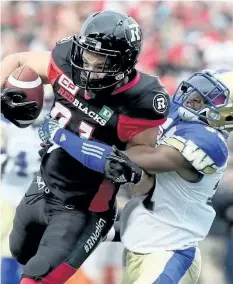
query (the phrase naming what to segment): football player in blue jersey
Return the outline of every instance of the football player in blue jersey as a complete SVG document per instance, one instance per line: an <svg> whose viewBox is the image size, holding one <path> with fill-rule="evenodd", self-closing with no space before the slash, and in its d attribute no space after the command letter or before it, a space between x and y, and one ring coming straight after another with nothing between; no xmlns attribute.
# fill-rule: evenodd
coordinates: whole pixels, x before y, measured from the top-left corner
<svg viewBox="0 0 233 284"><path fill-rule="evenodd" d="M211 201L226 167L228 158L228 149L226 143L228 132L233 129L233 72L229 70L221 70L215 71L205 70L194 74L188 80L181 82L174 96L167 122L162 127L163 135L157 142L154 150L148 151L148 155L136 155L133 148L128 153L131 160L148 172L155 175L154 188L146 197L138 197L129 202L123 211L120 222L120 228L121 240L125 247L125 267L123 279L123 283L145 284L153 283L168 284L173 283L192 284L197 283L201 269L201 258L198 243L206 237L216 214ZM124 165L129 171L130 163L121 163L123 159L121 155L119 164ZM116 162L119 157L112 157L111 162ZM114 172L113 182L116 177L116 170Z"/></svg>
<svg viewBox="0 0 233 284"><path fill-rule="evenodd" d="M228 134L233 128L233 72L229 70L204 70L195 73L187 80L181 82L173 98L168 118L161 128L161 135L157 138L156 147L145 150L143 145L135 146L124 152L113 149L103 149L100 143L92 142L92 146L98 147L98 157L82 158L83 144L87 143L66 130L59 128L56 122L49 120L45 121L40 130L41 138L59 145L77 159L89 167L104 173L108 179L115 183L135 182L135 195L139 195L139 185L143 185L142 189L146 196L140 196L135 198L128 203L123 211L120 222L120 230L121 240L125 247L125 267L123 279L123 283L145 284L158 283L162 284L166 283L197 283L201 268L201 257L198 242L204 239L208 233L215 216L211 200L227 165L228 155L227 140ZM143 153L140 149L144 149Z"/></svg>

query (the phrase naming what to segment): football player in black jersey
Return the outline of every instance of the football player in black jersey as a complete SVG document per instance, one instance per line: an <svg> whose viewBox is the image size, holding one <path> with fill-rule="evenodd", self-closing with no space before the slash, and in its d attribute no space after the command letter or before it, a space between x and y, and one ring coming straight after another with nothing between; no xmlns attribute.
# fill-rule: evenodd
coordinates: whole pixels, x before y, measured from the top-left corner
<svg viewBox="0 0 233 284"><path fill-rule="evenodd" d="M41 152L42 160L40 170L17 209L13 229L10 236L10 246L12 254L25 268L21 284L42 283L63 283L68 279L105 237L114 222L115 214L115 198L119 184L131 181L136 182L138 178L137 171L119 179L117 185L109 182L104 175L106 156L112 152L112 144L121 150L138 145L142 145L141 151L145 148L152 146L157 137L159 126L165 122L169 104L169 98L158 77L140 72L135 69L142 43L142 33L140 27L133 18L122 13L111 11L103 11L91 15L84 24L79 35L74 35L58 41L52 52L28 52L9 55L2 62L1 88L4 88L5 81L16 68L22 65L28 65L40 75L44 84L52 84L55 96L49 118L46 118L40 130L40 136L45 143ZM25 95L20 89L2 89L1 101L3 115L17 126L21 127L33 120L37 107L35 102L25 103ZM68 142L68 148L59 144ZM75 135L78 140L68 140ZM97 141L104 145L99 148ZM57 132L57 123L61 128ZM62 128L68 132L62 134Z"/></svg>

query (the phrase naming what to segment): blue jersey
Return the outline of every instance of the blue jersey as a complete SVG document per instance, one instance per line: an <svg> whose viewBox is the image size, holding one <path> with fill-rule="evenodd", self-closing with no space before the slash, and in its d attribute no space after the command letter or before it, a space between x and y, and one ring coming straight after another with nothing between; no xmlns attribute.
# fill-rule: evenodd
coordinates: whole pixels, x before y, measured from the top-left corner
<svg viewBox="0 0 233 284"><path fill-rule="evenodd" d="M218 168L222 167L226 164L228 157L228 148L226 143L226 139L225 135L221 132L215 129L210 127L206 124L200 121L182 121L179 116L178 109L177 105L171 104L170 111L168 117L168 121L163 125L164 131L162 140L165 141L164 143L179 150L184 156L196 169L204 174L210 174L215 172Z"/></svg>

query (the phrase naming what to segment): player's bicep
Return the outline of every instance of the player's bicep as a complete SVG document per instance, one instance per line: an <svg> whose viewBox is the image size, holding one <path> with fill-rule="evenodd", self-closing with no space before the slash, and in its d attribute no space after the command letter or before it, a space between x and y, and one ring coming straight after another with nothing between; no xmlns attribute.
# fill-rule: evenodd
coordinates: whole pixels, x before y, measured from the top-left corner
<svg viewBox="0 0 233 284"><path fill-rule="evenodd" d="M135 146L140 145L148 145L146 146L154 147L157 140L158 132L159 132L159 128L157 127L152 127L154 128L150 128L138 133L131 137L127 143L127 149L128 149Z"/></svg>
<svg viewBox="0 0 233 284"><path fill-rule="evenodd" d="M127 142L127 148L132 147L138 145L146 145L153 146L155 145L158 133L158 126L164 123L166 119L164 118L156 120L152 120L141 118L132 118L128 116L124 115L120 115L118 122L118 125L117 130L119 139L123 142Z"/></svg>
<svg viewBox="0 0 233 284"><path fill-rule="evenodd" d="M153 174L154 173L158 173L172 171L178 171L182 169L182 168L191 167L189 163L181 153L175 149L169 146L164 145L160 145L160 146L156 148L152 148L140 146L136 146L127 150L127 154L132 161L149 173Z"/></svg>
<svg viewBox="0 0 233 284"><path fill-rule="evenodd" d="M43 84L49 84L48 75L48 69L50 61L51 53L51 51L42 51L38 52L30 51L32 52L27 52L19 53L19 58L20 66L25 65L29 66L31 68L36 71L37 74L41 77Z"/></svg>

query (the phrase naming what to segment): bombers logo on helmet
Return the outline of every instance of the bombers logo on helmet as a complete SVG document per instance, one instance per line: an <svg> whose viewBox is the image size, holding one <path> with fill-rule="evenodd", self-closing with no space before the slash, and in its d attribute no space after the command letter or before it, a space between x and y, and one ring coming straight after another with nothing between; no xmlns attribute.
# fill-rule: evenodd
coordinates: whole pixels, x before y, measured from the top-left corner
<svg viewBox="0 0 233 284"><path fill-rule="evenodd" d="M140 28L136 21L131 17L123 13L111 11L101 11L90 16L83 25L80 35L73 36L72 41L71 58L70 56L71 68L71 74L73 82L79 87L88 90L92 90L96 91L108 88L110 90L115 88L114 86L120 82L129 74L133 71L140 53L142 41L142 33ZM87 64L83 64L83 55L88 53L88 52L102 59L102 63L103 67L93 70L95 68L86 68Z"/></svg>

